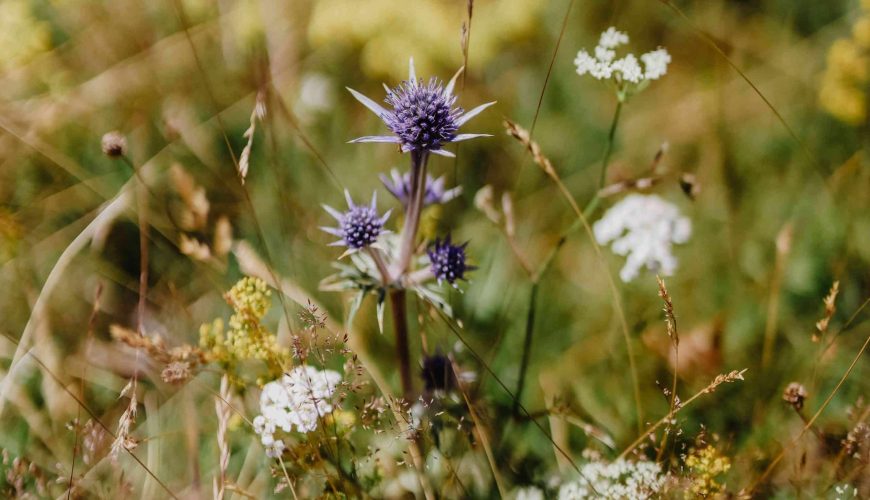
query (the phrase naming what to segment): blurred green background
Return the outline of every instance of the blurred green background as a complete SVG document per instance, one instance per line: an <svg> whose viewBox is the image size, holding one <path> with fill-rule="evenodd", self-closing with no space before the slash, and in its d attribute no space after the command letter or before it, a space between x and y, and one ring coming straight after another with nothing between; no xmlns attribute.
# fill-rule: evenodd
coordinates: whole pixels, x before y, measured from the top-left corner
<svg viewBox="0 0 870 500"><path fill-rule="evenodd" d="M461 35L467 12L464 0L318 0L168 0L164 2L62 0L1 0L0 5L0 253L0 366L4 382L0 445L50 469L69 460L73 436L64 426L76 416L77 406L31 359L11 367L19 339L76 392L82 365L89 365L85 397L108 421L118 416L117 393L137 366L148 363L110 342L108 324L134 322L140 261L133 171L126 163L102 155L99 138L112 129L126 134L132 164L149 184L147 211L150 225L147 329L174 345L198 342L198 325L227 312L221 296L242 274L236 254L221 255L211 242L227 220L234 239L249 242L273 267L341 321L347 311L347 297L317 291L338 253L318 228L331 220L319 204L342 205L344 187L360 200L379 188L382 207L392 204L377 175L406 165L390 146L346 144L353 137L382 133L383 125L343 89L348 85L372 97L406 77L408 57L414 56L419 74L449 78L463 62ZM473 205L474 194L486 184L514 198L518 245L536 267L575 219L553 184L502 129L503 117L529 128L537 115L534 137L581 205L593 196L615 101L612 89L574 72L576 50L594 47L599 33L612 24L630 35L634 53L665 46L674 58L667 75L631 100L623 110L610 171L612 182L642 176L663 143L665 179L651 190L678 205L694 226L689 243L676 247L679 270L666 280L678 314L680 395L687 398L719 373L747 367L746 382L724 386L682 412L682 429L694 437L702 427L719 436L734 463L733 484L739 488L804 424L780 399L789 381L805 383L813 411L829 393L867 336L866 313L858 316L823 355L811 336L824 312L822 300L836 279L841 289L831 329L836 332L870 295L870 130L867 125L869 5L849 0L705 0L673 2L689 19L656 1L573 2L538 114L538 103L569 1L479 0L474 3L466 74L458 104L499 101L469 127L495 136L461 145L457 160L436 158L431 170L465 191L460 199L427 216L426 232L470 240L469 254L478 267L463 292L449 293L470 344L509 388L516 386L531 285L500 231ZM635 437L636 418L625 350L604 272L584 232L573 232L541 284L524 406L539 411L556 398L625 445ZM646 423L665 415L672 366L654 274L648 272L619 288L638 360ZM538 472L528 456L553 458L549 443L533 425L493 422L501 434L498 450L516 477L532 480ZM190 421L190 407L204 404L211 420L212 406L203 388L185 388L189 403L158 382L150 406L165 424L153 424L156 433ZM372 303L368 303L349 330L397 388L391 334L378 334ZM847 407L869 392L867 358L859 363L820 420L820 428L843 426ZM267 114L254 133L249 176L242 190L228 147L240 155L258 91L263 95ZM498 406L510 406L510 397L465 348L456 355L480 377L479 397ZM457 338L437 320L424 319L428 348L453 351ZM91 349L84 342L98 282L103 288ZM167 463L155 465L170 483L185 484L191 477ZM690 200L675 179L693 173L700 191ZM577 455L589 439L573 427L565 439ZM761 354L766 330L773 340L772 359L762 367ZM209 257L190 255L192 239L212 247ZM616 273L623 261L605 249L610 272ZM695 29L707 33L726 57L714 50ZM768 106L729 61L768 99Z"/></svg>

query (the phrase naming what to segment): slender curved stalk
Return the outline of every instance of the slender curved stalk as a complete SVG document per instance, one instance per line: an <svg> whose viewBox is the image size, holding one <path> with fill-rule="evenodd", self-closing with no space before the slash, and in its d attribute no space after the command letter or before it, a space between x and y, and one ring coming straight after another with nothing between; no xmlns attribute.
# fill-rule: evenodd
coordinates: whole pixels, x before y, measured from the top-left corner
<svg viewBox="0 0 870 500"><path fill-rule="evenodd" d="M759 485L765 481L784 457L786 452L793 447L793 445L799 441L813 425L818 418L827 407L845 382L870 344L870 336L868 336L864 343L834 388L819 408L807 422L798 435L791 440L788 445L784 446L780 452L771 462L762 474L749 487L747 493L751 494Z"/></svg>
<svg viewBox="0 0 870 500"><path fill-rule="evenodd" d="M533 337L534 325L536 314L536 299L539 287L539 281L535 280L532 285L530 293L529 304L527 316L525 336L518 382L513 405L513 414L519 417L519 407L525 383L526 375L531 356L531 346Z"/></svg>

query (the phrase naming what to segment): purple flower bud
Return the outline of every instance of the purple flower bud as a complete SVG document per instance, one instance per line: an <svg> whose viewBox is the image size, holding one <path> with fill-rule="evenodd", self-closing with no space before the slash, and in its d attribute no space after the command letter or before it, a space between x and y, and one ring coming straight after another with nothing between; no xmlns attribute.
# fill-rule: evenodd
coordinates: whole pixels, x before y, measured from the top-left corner
<svg viewBox="0 0 870 500"><path fill-rule="evenodd" d="M466 264L466 250L467 242L460 245L453 245L449 235L443 240L436 240L427 251L431 265L431 270L436 279L440 282L445 281L455 286L455 282L461 279L465 279L465 273L475 268Z"/></svg>
<svg viewBox="0 0 870 500"><path fill-rule="evenodd" d="M392 169L388 178L386 175L380 175L380 179L388 191L399 200L403 207L407 207L410 200L411 186L411 177L410 173L400 174L397 169ZM423 205L426 206L445 203L457 197L461 192L461 187L457 187L447 190L444 187L444 178L433 179L431 176L427 175L426 179L425 190Z"/></svg>
<svg viewBox="0 0 870 500"><path fill-rule="evenodd" d="M376 207L377 197L375 192L370 205L355 205L347 191L344 191L349 209L343 213L339 212L331 207L324 205L324 209L337 220L339 224L337 228L327 227L320 227L326 232L342 239L329 245L333 246L344 245L350 249L355 250L367 247L375 243L378 237L383 231L384 225L390 214L389 210L383 217L379 215Z"/></svg>

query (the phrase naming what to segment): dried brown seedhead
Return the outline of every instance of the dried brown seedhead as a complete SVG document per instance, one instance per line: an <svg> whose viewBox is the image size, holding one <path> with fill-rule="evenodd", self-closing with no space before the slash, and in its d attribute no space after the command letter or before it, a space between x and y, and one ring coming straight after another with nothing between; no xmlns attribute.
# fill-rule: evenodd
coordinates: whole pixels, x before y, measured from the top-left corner
<svg viewBox="0 0 870 500"><path fill-rule="evenodd" d="M812 340L814 342L818 342L825 334L828 330L829 324L836 310L836 298L839 292L839 281L835 281L823 301L825 308L825 314L816 324L816 332L813 333Z"/></svg>
<svg viewBox="0 0 870 500"><path fill-rule="evenodd" d="M126 137L118 131L112 131L103 135L101 142L101 145L103 153L110 157L118 157L126 155L127 149L127 144Z"/></svg>
<svg viewBox="0 0 870 500"><path fill-rule="evenodd" d="M786 388L783 393L782 398L785 402L792 406L796 411L800 411L803 407L808 394L806 388L801 384L797 382L791 382Z"/></svg>

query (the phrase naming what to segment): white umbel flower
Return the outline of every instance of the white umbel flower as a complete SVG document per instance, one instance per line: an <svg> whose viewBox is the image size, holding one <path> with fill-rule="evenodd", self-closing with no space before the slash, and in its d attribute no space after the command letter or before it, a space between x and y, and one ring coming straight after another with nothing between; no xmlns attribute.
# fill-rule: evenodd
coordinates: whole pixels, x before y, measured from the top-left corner
<svg viewBox="0 0 870 500"><path fill-rule="evenodd" d="M647 499L655 497L664 485L666 477L657 463L648 461L632 462L620 459L610 463L596 461L585 464L581 468L581 476L576 480L562 485L558 496L559 500L612 499Z"/></svg>
<svg viewBox="0 0 870 500"><path fill-rule="evenodd" d="M295 428L298 432L307 433L317 428L319 418L333 411L331 399L341 380L340 374L331 370L319 370L311 366L306 365L296 367L279 379L268 383L263 388L260 399L260 415L254 418L253 425L255 432L260 435L261 441L266 448L267 457L279 457L284 448L284 442L275 439L274 435L277 431L290 432Z"/></svg>
<svg viewBox="0 0 870 500"><path fill-rule="evenodd" d="M667 73L667 68L671 60L670 54L663 48L659 48L655 50L642 55L641 58L645 67L644 78L648 80L656 80Z"/></svg>
<svg viewBox="0 0 870 500"><path fill-rule="evenodd" d="M616 48L628 44L629 38L627 34L610 27L600 35L598 44L591 53L585 50L580 50L574 61L578 74L582 76L588 74L599 80L607 80L614 79L622 93L631 90L624 87L628 84L639 86L644 82L658 79L666 74L668 65L671 61L671 55L662 47L638 57L630 53L621 58L617 59Z"/></svg>
<svg viewBox="0 0 870 500"><path fill-rule="evenodd" d="M602 33L599 40L599 46L605 48L612 49L625 44L629 44L629 38L627 34L619 31L614 27L610 27Z"/></svg>
<svg viewBox="0 0 870 500"><path fill-rule="evenodd" d="M618 71L622 75L622 79L635 84L640 83L643 79L644 73L637 59L634 54L629 54L619 60L615 61L612 65L614 71Z"/></svg>
<svg viewBox="0 0 870 500"><path fill-rule="evenodd" d="M602 218L593 224L593 232L598 243L603 245L610 244L612 251L618 255L627 256L626 262L620 273L621 279L626 282L633 280L644 266L651 271L668 276L676 270L677 261L672 252L672 245L685 243L691 235L691 221L686 217L682 216L676 206L655 195L630 194L607 211Z"/></svg>
<svg viewBox="0 0 870 500"><path fill-rule="evenodd" d="M544 500L545 498L544 492L541 489L534 486L525 486L516 490L514 494L513 500Z"/></svg>

